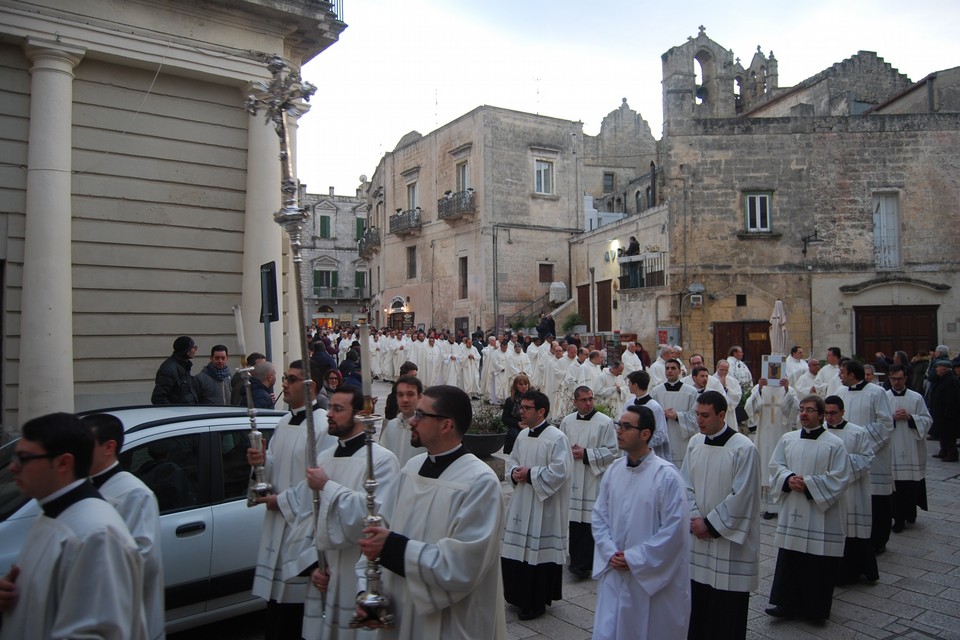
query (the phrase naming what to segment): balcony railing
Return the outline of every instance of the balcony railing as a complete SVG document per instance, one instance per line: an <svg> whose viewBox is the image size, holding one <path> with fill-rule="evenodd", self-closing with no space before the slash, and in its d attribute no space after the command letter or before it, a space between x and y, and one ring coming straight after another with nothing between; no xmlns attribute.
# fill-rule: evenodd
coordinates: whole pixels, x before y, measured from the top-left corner
<svg viewBox="0 0 960 640"><path fill-rule="evenodd" d="M376 228L366 228L362 236L358 241L358 252L360 256L365 259L369 259L373 253L379 251L381 239L380 238L380 230Z"/></svg>
<svg viewBox="0 0 960 640"><path fill-rule="evenodd" d="M313 287L313 297L317 299L322 299L326 300L335 299L364 299L368 298L367 287Z"/></svg>
<svg viewBox="0 0 960 640"><path fill-rule="evenodd" d="M400 212L389 217L389 225L390 233L398 235L403 235L413 233L419 233L422 226L422 211L418 206L417 208Z"/></svg>
<svg viewBox="0 0 960 640"><path fill-rule="evenodd" d="M621 269L620 282L620 290L666 286L666 253L660 252L628 256L624 256L617 258Z"/></svg>
<svg viewBox="0 0 960 640"><path fill-rule="evenodd" d="M454 220L462 218L465 215L471 215L476 214L476 192L472 189L466 189L468 190L455 193L451 192L445 197L438 200L438 218L442 220Z"/></svg>

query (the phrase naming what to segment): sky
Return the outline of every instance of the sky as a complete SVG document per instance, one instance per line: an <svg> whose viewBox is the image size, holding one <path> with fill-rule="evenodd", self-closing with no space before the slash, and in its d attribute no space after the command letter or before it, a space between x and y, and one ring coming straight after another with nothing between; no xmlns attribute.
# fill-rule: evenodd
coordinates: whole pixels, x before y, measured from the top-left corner
<svg viewBox="0 0 960 640"><path fill-rule="evenodd" d="M338 42L303 66L303 78L318 86L310 112L300 119L298 134L298 177L310 193L326 193L332 185L338 195L354 195L361 175L371 176L383 154L393 149L402 136L414 129L424 135L483 104L583 122L585 134L597 135L602 117L620 106L622 98L648 122L655 138L662 137L661 54L706 27L706 35L729 50L747 67L758 46L778 59L780 87L791 86L862 50L873 51L915 82L932 72L960 65L960 2L953 0L814 0L800 3L742 1L738 3L695 0L675 4L634 0L343 0L346 28Z"/></svg>

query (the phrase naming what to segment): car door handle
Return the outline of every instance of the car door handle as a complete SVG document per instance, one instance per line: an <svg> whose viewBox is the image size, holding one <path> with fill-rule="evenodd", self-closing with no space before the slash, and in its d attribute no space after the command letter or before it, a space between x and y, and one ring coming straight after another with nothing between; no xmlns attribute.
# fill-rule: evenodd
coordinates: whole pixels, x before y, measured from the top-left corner
<svg viewBox="0 0 960 640"><path fill-rule="evenodd" d="M184 537L193 534L205 531L207 525L203 522L196 522L192 523L181 525L176 528L176 535L179 537Z"/></svg>

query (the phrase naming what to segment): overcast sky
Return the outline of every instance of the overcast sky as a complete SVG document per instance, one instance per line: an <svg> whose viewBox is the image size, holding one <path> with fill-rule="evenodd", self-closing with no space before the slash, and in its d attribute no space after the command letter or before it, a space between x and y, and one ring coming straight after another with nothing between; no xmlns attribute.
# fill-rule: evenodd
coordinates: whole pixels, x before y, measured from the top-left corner
<svg viewBox="0 0 960 640"><path fill-rule="evenodd" d="M298 137L298 175L312 193L326 193L331 185L339 195L354 195L360 174L371 176L384 152L391 151L402 136L413 129L425 134L483 104L583 121L585 133L595 135L604 116L619 106L623 97L649 123L656 139L661 138L661 53L695 35L702 24L710 38L732 51L747 67L758 44L768 56L772 49L779 63L779 86L790 86L862 50L874 51L915 82L932 72L960 65L960 2L952 0L810 0L803 3L693 1L669 3L622 0L344 0L344 21L349 25L338 42L304 66L304 78L318 86L311 111L301 119Z"/></svg>

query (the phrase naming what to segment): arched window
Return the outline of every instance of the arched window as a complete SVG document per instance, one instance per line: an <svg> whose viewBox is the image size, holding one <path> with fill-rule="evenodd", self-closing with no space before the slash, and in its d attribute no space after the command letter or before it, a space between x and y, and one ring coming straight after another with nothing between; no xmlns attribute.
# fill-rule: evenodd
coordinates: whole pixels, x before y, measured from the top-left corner
<svg viewBox="0 0 960 640"><path fill-rule="evenodd" d="M639 189L635 194L635 203L636 211L639 212L643 210L643 197Z"/></svg>

